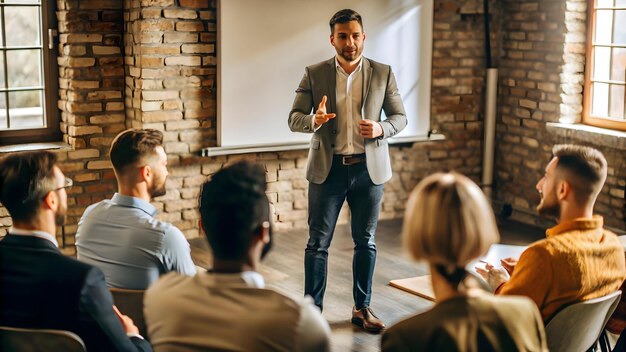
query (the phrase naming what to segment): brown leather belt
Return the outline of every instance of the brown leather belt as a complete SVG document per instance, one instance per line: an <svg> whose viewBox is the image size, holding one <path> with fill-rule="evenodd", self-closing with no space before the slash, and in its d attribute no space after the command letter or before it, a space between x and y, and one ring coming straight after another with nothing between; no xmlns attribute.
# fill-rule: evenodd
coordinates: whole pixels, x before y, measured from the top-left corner
<svg viewBox="0 0 626 352"><path fill-rule="evenodd" d="M366 159L365 155L341 155L339 156L341 159L342 165L346 165L346 166L358 164L366 161Z"/></svg>

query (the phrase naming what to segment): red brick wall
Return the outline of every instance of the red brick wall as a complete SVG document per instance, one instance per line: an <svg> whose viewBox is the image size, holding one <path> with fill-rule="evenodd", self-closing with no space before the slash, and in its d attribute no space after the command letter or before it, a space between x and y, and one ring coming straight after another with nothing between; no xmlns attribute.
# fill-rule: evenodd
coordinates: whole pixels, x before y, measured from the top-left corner
<svg viewBox="0 0 626 352"><path fill-rule="evenodd" d="M62 162L60 166L66 175L75 181L75 186L69 191L67 224L56 234L65 233L68 245L72 244L77 222L85 207L109 196L115 189L114 177L107 156L110 141L116 134L125 129L124 98L123 86L125 77L122 53L122 32L123 26L122 1L58 1L59 59L59 78L60 86L58 106L62 113L61 129L64 134L64 141L72 147L71 151L58 152Z"/></svg>
<svg viewBox="0 0 626 352"><path fill-rule="evenodd" d="M626 230L624 219L624 188L626 177L626 142L600 134L572 131L546 126L547 122L579 122L581 118L584 80L586 40L586 1L545 0L541 1L502 1L503 52L500 67L499 121L497 126L496 177L497 200L513 205L516 217L524 221L550 225L532 214L539 199L535 186L551 156L552 145L560 143L571 143L589 145L597 148L605 154L609 167L607 181L596 203L596 211L605 216L605 222L614 228Z"/></svg>

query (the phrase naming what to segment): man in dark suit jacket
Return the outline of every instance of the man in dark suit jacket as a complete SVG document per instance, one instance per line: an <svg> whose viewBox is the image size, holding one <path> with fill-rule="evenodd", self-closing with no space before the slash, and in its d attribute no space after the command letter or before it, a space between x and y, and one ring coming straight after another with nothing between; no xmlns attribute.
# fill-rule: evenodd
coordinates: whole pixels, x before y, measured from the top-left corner
<svg viewBox="0 0 626 352"><path fill-rule="evenodd" d="M309 239L305 253L305 293L312 296L317 306L322 308L326 284L328 251L338 216L343 203L347 200L351 213L352 237L354 242L353 273L353 297L355 304L352 313L352 322L371 332L377 332L384 328L384 323L374 315L370 307L372 292L371 288L376 256L375 234L382 197L384 184L392 175L387 139L399 133L407 124L406 114L391 67L361 56L365 39L361 16L353 10L345 9L336 13L330 20L330 40L337 53L332 59L307 67L296 93L288 123L292 132L313 133L310 145L306 175L309 185ZM383 110L387 119L381 120Z"/></svg>
<svg viewBox="0 0 626 352"><path fill-rule="evenodd" d="M76 333L85 343L88 351L151 351L150 344L141 337L131 319L121 314L114 308L112 298L106 286L103 273L99 269L62 255L54 235L57 225L63 224L67 208L67 196L66 189L72 185L72 181L64 176L56 164L56 155L48 152L11 154L0 161L0 201L12 216L13 226L0 242L0 325L23 328L67 330Z"/></svg>

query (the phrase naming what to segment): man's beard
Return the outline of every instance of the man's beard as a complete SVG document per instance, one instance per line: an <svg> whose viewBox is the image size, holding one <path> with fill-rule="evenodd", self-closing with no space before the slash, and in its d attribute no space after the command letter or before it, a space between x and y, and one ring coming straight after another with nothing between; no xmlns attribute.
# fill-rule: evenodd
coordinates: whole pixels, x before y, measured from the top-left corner
<svg viewBox="0 0 626 352"><path fill-rule="evenodd" d="M536 208L538 214L545 216L553 216L558 217L560 214L560 205L556 200L553 204L548 204L544 202L545 199L540 202L540 203Z"/></svg>
<svg viewBox="0 0 626 352"><path fill-rule="evenodd" d="M355 49L351 54L345 53L342 49L341 54L341 55L346 61L351 62L355 60L360 56L362 52L359 48L355 48Z"/></svg>
<svg viewBox="0 0 626 352"><path fill-rule="evenodd" d="M264 244L263 249L262 247L261 259L265 259L264 258L269 252L272 248L273 240L273 234L271 222L270 221L270 225L268 229L269 240L268 243Z"/></svg>
<svg viewBox="0 0 626 352"><path fill-rule="evenodd" d="M155 183L150 187L149 191L152 198L154 198L165 195L166 193L166 184L165 179L162 184L158 185Z"/></svg>
<svg viewBox="0 0 626 352"><path fill-rule="evenodd" d="M55 215L55 225L57 226L61 226L65 224L66 216L67 212L67 208L62 208L64 209L59 209L59 210Z"/></svg>

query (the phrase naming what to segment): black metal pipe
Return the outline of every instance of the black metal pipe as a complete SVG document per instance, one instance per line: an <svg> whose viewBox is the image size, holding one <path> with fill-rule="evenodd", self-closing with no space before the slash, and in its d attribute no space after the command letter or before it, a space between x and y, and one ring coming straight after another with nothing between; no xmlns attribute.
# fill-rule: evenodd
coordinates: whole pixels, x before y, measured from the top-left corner
<svg viewBox="0 0 626 352"><path fill-rule="evenodd" d="M486 68L493 68L492 63L491 49L490 38L490 21L489 16L490 18L489 9L489 0L483 0L484 12L484 20L485 42Z"/></svg>

